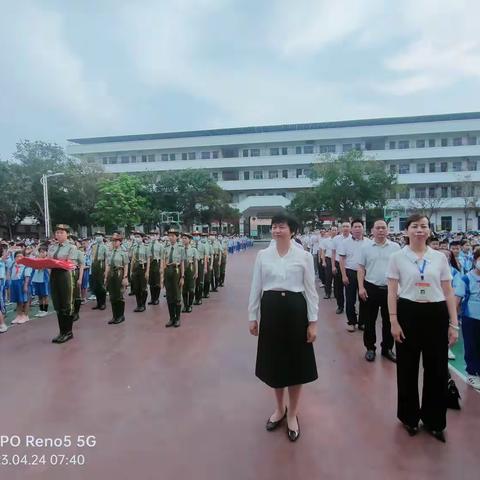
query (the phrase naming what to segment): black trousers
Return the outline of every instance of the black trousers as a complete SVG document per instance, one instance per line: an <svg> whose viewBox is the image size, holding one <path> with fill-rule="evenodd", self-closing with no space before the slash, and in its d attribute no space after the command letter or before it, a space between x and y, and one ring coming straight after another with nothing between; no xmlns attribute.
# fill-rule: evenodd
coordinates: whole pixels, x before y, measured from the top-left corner
<svg viewBox="0 0 480 480"><path fill-rule="evenodd" d="M334 276L334 295L336 299L337 303L337 307L343 310L345 302L344 291L344 287L339 263L337 260L335 263L336 270L336 274Z"/></svg>
<svg viewBox="0 0 480 480"><path fill-rule="evenodd" d="M397 415L400 421L411 426L416 426L420 420L431 429L441 431L445 429L446 425L448 370L448 338L449 316L446 302L420 303L399 298L397 311L399 323L406 338L402 343L396 343L397 363L398 408ZM421 406L419 400L418 380L420 356L422 356L423 370L423 388Z"/></svg>
<svg viewBox="0 0 480 480"><path fill-rule="evenodd" d="M346 273L349 281L349 283L345 288L345 295L347 323L350 325L359 325L361 326L365 324L366 312L366 305L363 300L359 299L359 312L357 320L356 303L358 296L358 288L357 271L350 269L346 269Z"/></svg>
<svg viewBox="0 0 480 480"><path fill-rule="evenodd" d="M314 263L317 265L319 278L322 284L325 284L325 269L322 264L319 260L318 254L315 254L314 257Z"/></svg>
<svg viewBox="0 0 480 480"><path fill-rule="evenodd" d="M391 327L389 319L388 305L387 301L388 293L387 287L380 287L365 280L364 285L367 292L368 298L366 302L366 311L364 336L364 344L367 350L376 350L376 322L379 308L381 313L382 323L382 340L381 347L382 351L391 350L395 344L391 332Z"/></svg>
<svg viewBox="0 0 480 480"><path fill-rule="evenodd" d="M324 273L325 278L324 282L325 294L327 296L331 296L332 290L332 281L333 277L332 268L332 262L330 257L325 257L325 260L326 266L322 268L324 268L325 275Z"/></svg>

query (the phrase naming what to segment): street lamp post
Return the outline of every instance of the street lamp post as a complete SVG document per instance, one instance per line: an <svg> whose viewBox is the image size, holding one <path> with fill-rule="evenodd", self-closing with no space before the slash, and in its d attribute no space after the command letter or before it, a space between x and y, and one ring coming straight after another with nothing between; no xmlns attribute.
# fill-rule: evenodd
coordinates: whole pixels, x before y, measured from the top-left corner
<svg viewBox="0 0 480 480"><path fill-rule="evenodd" d="M43 174L40 181L43 187L44 211L45 234L45 238L48 239L51 233L50 218L49 208L48 191L48 177L54 177L63 176L65 173L51 173Z"/></svg>

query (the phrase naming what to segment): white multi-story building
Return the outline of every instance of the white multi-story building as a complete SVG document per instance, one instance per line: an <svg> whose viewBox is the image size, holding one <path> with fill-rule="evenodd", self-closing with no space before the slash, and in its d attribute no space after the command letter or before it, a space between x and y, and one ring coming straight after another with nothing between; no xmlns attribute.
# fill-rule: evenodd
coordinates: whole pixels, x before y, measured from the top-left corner
<svg viewBox="0 0 480 480"><path fill-rule="evenodd" d="M401 230L406 216L412 209L422 208L431 214L431 219L437 230L480 230L477 208L480 202L480 112L467 113L300 124L105 137L69 139L67 149L68 154L104 165L107 172L133 172L199 169L207 171L220 186L232 194L233 204L242 213L241 230L245 224L251 227L251 233L277 210L288 205L297 191L314 185L308 175L313 163L322 162L324 154L337 155L353 149L363 149L368 156L384 163L387 170L397 174L400 192L392 193L387 208L392 218L390 228L395 231Z"/></svg>

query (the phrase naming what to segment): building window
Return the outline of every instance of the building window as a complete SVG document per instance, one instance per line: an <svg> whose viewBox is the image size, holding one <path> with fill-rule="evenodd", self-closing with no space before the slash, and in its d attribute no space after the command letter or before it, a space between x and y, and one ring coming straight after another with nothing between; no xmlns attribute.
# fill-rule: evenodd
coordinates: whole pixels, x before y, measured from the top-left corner
<svg viewBox="0 0 480 480"><path fill-rule="evenodd" d="M175 153L171 153L169 156L169 160L171 161L175 161L176 159L176 155Z"/></svg>
<svg viewBox="0 0 480 480"><path fill-rule="evenodd" d="M223 159L224 158L235 158L239 157L239 149L235 148L226 148L222 150Z"/></svg>
<svg viewBox="0 0 480 480"><path fill-rule="evenodd" d="M129 157L127 156L122 156L121 158L121 162L122 164L126 164L129 163Z"/></svg>
<svg viewBox="0 0 480 480"><path fill-rule="evenodd" d="M212 154L208 151L206 152L201 152L201 158L204 159L210 159L211 155Z"/></svg>
<svg viewBox="0 0 480 480"><path fill-rule="evenodd" d="M260 149L251 149L250 151L250 155L253 157L260 156Z"/></svg>
<svg viewBox="0 0 480 480"><path fill-rule="evenodd" d="M142 155L142 163L146 163L147 161L147 157L146 155Z"/></svg>
<svg viewBox="0 0 480 480"><path fill-rule="evenodd" d="M401 164L399 168L399 173L402 174L406 174L410 173L410 165L408 164Z"/></svg>
<svg viewBox="0 0 480 480"><path fill-rule="evenodd" d="M447 172L448 170L448 162L441 162L440 167L440 171L443 172Z"/></svg>
<svg viewBox="0 0 480 480"><path fill-rule="evenodd" d="M467 167L469 171L476 171L477 167L477 161L473 159L468 159L467 162Z"/></svg>
<svg viewBox="0 0 480 480"><path fill-rule="evenodd" d="M442 138L441 141L441 146L443 147L447 147L448 145L448 138Z"/></svg>
<svg viewBox="0 0 480 480"><path fill-rule="evenodd" d="M320 145L320 153L335 153L336 151L336 146L334 145Z"/></svg>
<svg viewBox="0 0 480 480"><path fill-rule="evenodd" d="M453 139L453 146L461 146L462 144L462 137L457 137Z"/></svg>
<svg viewBox="0 0 480 480"><path fill-rule="evenodd" d="M343 144L342 146L342 150L344 153L349 152L353 149L352 146L352 144Z"/></svg>
<svg viewBox="0 0 480 480"><path fill-rule="evenodd" d="M136 156L134 155L132 155L130 159L131 163L136 163Z"/></svg>
<svg viewBox="0 0 480 480"><path fill-rule="evenodd" d="M278 177L278 170L270 170L268 174L269 175L269 179L277 179Z"/></svg>
<svg viewBox="0 0 480 480"><path fill-rule="evenodd" d="M436 164L434 163L429 163L429 171L430 173L434 173L436 170Z"/></svg>
<svg viewBox="0 0 480 480"><path fill-rule="evenodd" d="M426 187L416 187L415 190L415 198L421 199L419 198L426 198Z"/></svg>
<svg viewBox="0 0 480 480"><path fill-rule="evenodd" d="M429 147L435 147L435 139L429 139L428 143Z"/></svg>
<svg viewBox="0 0 480 480"><path fill-rule="evenodd" d="M248 157L249 155L249 150L247 149L243 149L242 153L243 157Z"/></svg>
<svg viewBox="0 0 480 480"><path fill-rule="evenodd" d="M218 181L218 172L213 172L212 174L212 178L216 181Z"/></svg>
<svg viewBox="0 0 480 480"><path fill-rule="evenodd" d="M396 149L396 142L394 141L390 141L389 144L389 149Z"/></svg>
<svg viewBox="0 0 480 480"><path fill-rule="evenodd" d="M407 140L401 140L400 142L399 140L398 148L401 149L408 149L409 147L409 141Z"/></svg>
<svg viewBox="0 0 480 480"><path fill-rule="evenodd" d="M454 173L455 172L463 171L462 170L462 162L460 161L453 161L453 165L452 165Z"/></svg>
<svg viewBox="0 0 480 480"><path fill-rule="evenodd" d="M296 169L296 177L299 178L303 175L303 169L299 168L300 169Z"/></svg>
<svg viewBox="0 0 480 480"><path fill-rule="evenodd" d="M428 194L429 198L436 198L436 187L432 186L428 188Z"/></svg>
<svg viewBox="0 0 480 480"><path fill-rule="evenodd" d="M287 155L288 153L288 148L286 147L282 147L281 152L282 155Z"/></svg>
<svg viewBox="0 0 480 480"><path fill-rule="evenodd" d="M167 155L169 154L162 154L161 156L161 160L164 161L168 161L169 156Z"/></svg>
<svg viewBox="0 0 480 480"><path fill-rule="evenodd" d="M250 172L248 171L244 171L244 180L250 180Z"/></svg>
<svg viewBox="0 0 480 480"><path fill-rule="evenodd" d="M108 159L107 157L103 157L102 159L102 163L105 165L108 164Z"/></svg>
<svg viewBox="0 0 480 480"><path fill-rule="evenodd" d="M303 147L303 153L306 154L312 154L314 153L314 149L313 145L307 145Z"/></svg>
<svg viewBox="0 0 480 480"><path fill-rule="evenodd" d="M279 155L279 148L270 148L270 155Z"/></svg>
<svg viewBox="0 0 480 480"><path fill-rule="evenodd" d="M397 165L395 164L390 164L390 173L395 174L397 173Z"/></svg>
<svg viewBox="0 0 480 480"><path fill-rule="evenodd" d="M452 217L450 216L442 216L441 219L441 230L451 231L452 229Z"/></svg>
<svg viewBox="0 0 480 480"><path fill-rule="evenodd" d="M416 140L416 148L425 148L425 140L421 139L417 139L419 140Z"/></svg>
<svg viewBox="0 0 480 480"><path fill-rule="evenodd" d="M451 196L454 197L461 197L462 195L462 186L460 185L452 185L451 188Z"/></svg>
<svg viewBox="0 0 480 480"><path fill-rule="evenodd" d="M147 161L150 162L154 162L155 160L155 155L151 154L147 156Z"/></svg>
<svg viewBox="0 0 480 480"><path fill-rule="evenodd" d="M302 148L299 146L297 146L295 150L296 155L297 154L301 154L302 152Z"/></svg>
<svg viewBox="0 0 480 480"><path fill-rule="evenodd" d="M188 152L188 159L191 160L195 160L196 158L196 152Z"/></svg>
<svg viewBox="0 0 480 480"><path fill-rule="evenodd" d="M182 160L187 160L188 158L187 153L182 153Z"/></svg>
<svg viewBox="0 0 480 480"><path fill-rule="evenodd" d="M253 173L253 177L256 181L257 180L263 179L263 171L254 171Z"/></svg>
<svg viewBox="0 0 480 480"><path fill-rule="evenodd" d="M282 170L282 178L288 178L288 170Z"/></svg>
<svg viewBox="0 0 480 480"><path fill-rule="evenodd" d="M473 136L472 138L472 136L468 136L467 139L468 141L468 145L476 145L477 143L477 137Z"/></svg>
<svg viewBox="0 0 480 480"><path fill-rule="evenodd" d="M355 150L361 151L361 143L355 143Z"/></svg>
<svg viewBox="0 0 480 480"><path fill-rule="evenodd" d="M212 154L213 159L218 159L219 157L219 152L217 151L213 151Z"/></svg>
<svg viewBox="0 0 480 480"><path fill-rule="evenodd" d="M442 186L441 189L441 198L448 198L448 186Z"/></svg>
<svg viewBox="0 0 480 480"><path fill-rule="evenodd" d="M410 189L409 187L405 187L401 189L399 193L399 198L402 199L406 199L410 198Z"/></svg>
<svg viewBox="0 0 480 480"><path fill-rule="evenodd" d="M425 164L423 163L421 164L417 164L417 173L425 173Z"/></svg>

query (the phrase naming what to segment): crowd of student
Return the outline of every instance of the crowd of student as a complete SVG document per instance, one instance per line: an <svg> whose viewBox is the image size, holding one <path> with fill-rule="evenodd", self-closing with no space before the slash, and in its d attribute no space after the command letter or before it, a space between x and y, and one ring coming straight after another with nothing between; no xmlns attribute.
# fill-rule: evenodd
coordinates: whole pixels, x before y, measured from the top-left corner
<svg viewBox="0 0 480 480"><path fill-rule="evenodd" d="M363 338L366 351L365 357L367 361L375 361L376 339L375 324L379 310L382 321L382 355L391 361L396 362L387 301L388 280L387 275L389 257L407 245L408 237L403 233L390 233L384 221L375 222L369 236L365 235L364 222L358 219L351 221L346 221L326 229L317 230L298 237L306 249L310 251L314 258L315 269L320 281L320 285L324 290L324 299L335 298L337 305L336 313L340 315L345 312L347 319L347 330L352 333L358 330L363 331ZM428 241L429 248L443 253L448 261L463 338L468 385L480 390L480 234L460 232L455 233L445 232L431 235ZM381 250L382 260L378 260L375 250L376 245L385 245ZM455 360L455 354L449 348L448 359Z"/></svg>
<svg viewBox="0 0 480 480"><path fill-rule="evenodd" d="M19 263L23 257L38 258L46 259L50 252L58 243L55 238L46 241L30 238L18 239L14 241L7 241L0 238L0 333L6 332L9 328L6 321L7 308L14 303L16 311L15 318L10 322L10 326L23 324L29 321L30 307L38 305L38 312L33 317L43 317L48 315L51 292L50 269L34 269ZM73 303L73 319L77 320L81 304L85 304L89 300L97 300L97 304L102 303L93 293L95 280L92 276L92 264L94 260L92 253L98 248L99 243L105 246L106 257L112 249L113 243L112 239L99 234L92 238L84 238L80 239L71 234L69 240L70 244L77 247L72 251L76 253L69 259L76 263L76 277L79 285L74 287L78 290ZM253 241L249 237L236 235L226 236L219 235L215 238L220 244L220 249L231 255L245 250L253 245ZM162 248L169 245L168 235L159 238L157 231L150 234L142 236L142 243L147 246L157 242ZM135 234L122 241L120 247L129 257L131 263L133 248L135 244ZM193 243L201 242L199 234ZM212 270L214 255L212 251ZM212 279L216 279L212 271ZM205 241L209 235L204 235ZM179 245L184 248L180 241ZM217 277L220 273L220 268Z"/></svg>

